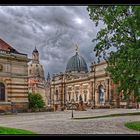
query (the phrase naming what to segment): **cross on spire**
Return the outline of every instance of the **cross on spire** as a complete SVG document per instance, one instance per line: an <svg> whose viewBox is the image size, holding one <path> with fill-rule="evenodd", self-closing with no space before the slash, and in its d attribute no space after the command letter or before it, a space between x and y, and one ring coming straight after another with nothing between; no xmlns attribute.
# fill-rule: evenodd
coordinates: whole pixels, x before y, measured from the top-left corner
<svg viewBox="0 0 140 140"><path fill-rule="evenodd" d="M75 48L76 52L77 54L79 50L79 47L77 43L76 46L76 50Z"/></svg>
<svg viewBox="0 0 140 140"><path fill-rule="evenodd" d="M37 48L36 45L34 50L36 50L37 52Z"/></svg>

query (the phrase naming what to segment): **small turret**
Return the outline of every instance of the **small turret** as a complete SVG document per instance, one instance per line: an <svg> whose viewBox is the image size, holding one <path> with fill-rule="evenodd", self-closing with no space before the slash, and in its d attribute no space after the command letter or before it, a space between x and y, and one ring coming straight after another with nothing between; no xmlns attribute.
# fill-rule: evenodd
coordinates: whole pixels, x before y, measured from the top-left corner
<svg viewBox="0 0 140 140"><path fill-rule="evenodd" d="M47 80L48 81L50 81L50 75L48 71Z"/></svg>
<svg viewBox="0 0 140 140"><path fill-rule="evenodd" d="M38 65L39 61L39 53L37 49L36 50L36 46L32 53L32 61L33 63L37 63Z"/></svg>

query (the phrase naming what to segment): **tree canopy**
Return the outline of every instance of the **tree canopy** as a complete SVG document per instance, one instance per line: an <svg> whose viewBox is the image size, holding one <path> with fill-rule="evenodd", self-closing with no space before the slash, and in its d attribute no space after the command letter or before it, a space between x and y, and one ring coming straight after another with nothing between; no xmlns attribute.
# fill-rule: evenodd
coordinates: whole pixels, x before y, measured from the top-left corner
<svg viewBox="0 0 140 140"><path fill-rule="evenodd" d="M29 108L34 109L40 109L44 107L45 105L45 103L42 96L38 93L30 93L28 94L29 104Z"/></svg>
<svg viewBox="0 0 140 140"><path fill-rule="evenodd" d="M104 25L97 34L96 38L92 40L97 43L94 49L99 60L103 55L103 58L107 61L108 65L106 70L112 79L114 83L118 84L119 86L118 90L119 92L118 93L123 90L125 97L129 97L130 93L134 91L136 98L138 95L138 90L140 82L140 6L88 6L87 10L88 10L90 18L95 24L98 27L100 22L104 23Z"/></svg>

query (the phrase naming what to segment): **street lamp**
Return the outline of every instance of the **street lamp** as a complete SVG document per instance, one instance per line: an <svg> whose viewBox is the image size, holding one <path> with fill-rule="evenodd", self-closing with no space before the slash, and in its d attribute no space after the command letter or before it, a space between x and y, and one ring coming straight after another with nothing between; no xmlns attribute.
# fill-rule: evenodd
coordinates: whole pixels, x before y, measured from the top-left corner
<svg viewBox="0 0 140 140"><path fill-rule="evenodd" d="M64 106L65 104L65 109L67 109L68 105L68 101L66 100L65 99L65 103Z"/></svg>
<svg viewBox="0 0 140 140"><path fill-rule="evenodd" d="M74 103L74 99L72 99L71 102L72 111L71 118L73 119L74 116L73 111L74 108L73 108L75 101Z"/></svg>

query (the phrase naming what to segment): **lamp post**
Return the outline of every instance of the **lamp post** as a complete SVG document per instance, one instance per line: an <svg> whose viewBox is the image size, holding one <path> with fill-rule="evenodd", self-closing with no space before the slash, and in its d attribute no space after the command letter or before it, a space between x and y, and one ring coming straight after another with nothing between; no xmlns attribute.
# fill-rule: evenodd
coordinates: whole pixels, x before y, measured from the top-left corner
<svg viewBox="0 0 140 140"><path fill-rule="evenodd" d="M65 99L65 103L64 106L65 104L65 109L67 109L68 105L68 101L66 100Z"/></svg>
<svg viewBox="0 0 140 140"><path fill-rule="evenodd" d="M74 100L73 98L71 101L72 112L71 116L72 120L74 116L73 112Z"/></svg>

